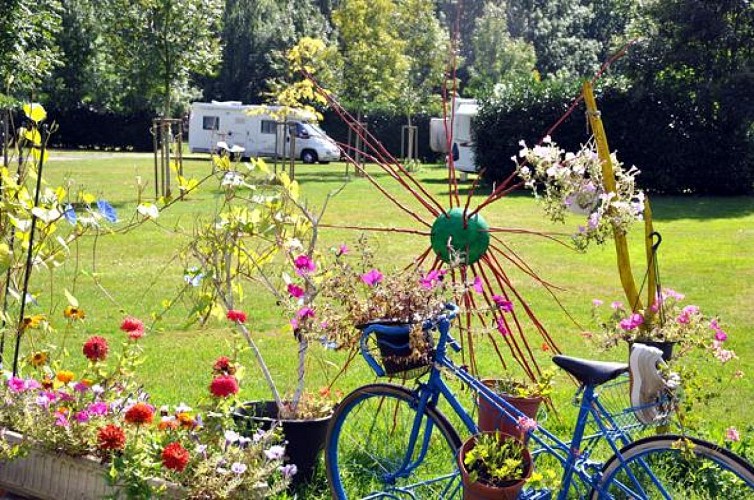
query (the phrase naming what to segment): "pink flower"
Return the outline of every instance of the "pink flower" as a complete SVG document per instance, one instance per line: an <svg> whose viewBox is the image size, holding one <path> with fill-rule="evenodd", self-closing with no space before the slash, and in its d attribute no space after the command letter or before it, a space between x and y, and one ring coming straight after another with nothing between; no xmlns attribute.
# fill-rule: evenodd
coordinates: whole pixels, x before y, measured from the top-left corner
<svg viewBox="0 0 754 500"><path fill-rule="evenodd" d="M637 313L633 313L630 318L635 327L637 327L644 323L644 318L641 314Z"/></svg>
<svg viewBox="0 0 754 500"><path fill-rule="evenodd" d="M498 308L499 308L504 312L508 313L513 311L513 302L506 300L503 296L497 295L493 295L492 298Z"/></svg>
<svg viewBox="0 0 754 500"><path fill-rule="evenodd" d="M132 317L126 317L122 322L120 328L123 331L128 334L128 337L133 340L138 340L139 338L143 337L145 329L142 321L136 318Z"/></svg>
<svg viewBox="0 0 754 500"><path fill-rule="evenodd" d="M89 405L86 410L90 415L99 416L103 416L107 414L108 410L108 405L103 402L97 402Z"/></svg>
<svg viewBox="0 0 754 500"><path fill-rule="evenodd" d="M517 422L517 426L523 433L527 433L536 430L538 426L537 421L531 418L524 416L518 418Z"/></svg>
<svg viewBox="0 0 754 500"><path fill-rule="evenodd" d="M227 319L231 321L241 323L245 323L247 319L247 316L245 312L239 310L229 309L226 314Z"/></svg>
<svg viewBox="0 0 754 500"><path fill-rule="evenodd" d="M726 431L726 439L733 442L739 442L740 440L740 434L738 430L734 427L729 427Z"/></svg>
<svg viewBox="0 0 754 500"><path fill-rule="evenodd" d="M83 393L87 392L89 389L89 385L83 382L78 382L73 386L74 391L78 392Z"/></svg>
<svg viewBox="0 0 754 500"><path fill-rule="evenodd" d="M727 333L722 330L723 329L717 329L715 335L715 340L716 340L720 342L724 342L728 339Z"/></svg>
<svg viewBox="0 0 754 500"><path fill-rule="evenodd" d="M699 307L695 305L687 305L682 309L682 313L691 316L689 315L694 315L699 313L700 311Z"/></svg>
<svg viewBox="0 0 754 500"><path fill-rule="evenodd" d="M383 277L382 273L376 269L373 269L368 272L360 276L362 281L369 286L374 286L382 281Z"/></svg>
<svg viewBox="0 0 754 500"><path fill-rule="evenodd" d="M338 256L345 255L349 253L349 249L346 244L341 244L338 249L337 254Z"/></svg>
<svg viewBox="0 0 754 500"><path fill-rule="evenodd" d="M623 309L623 305L622 302L618 301L615 301L611 303L611 305L612 309L616 310Z"/></svg>
<svg viewBox="0 0 754 500"><path fill-rule="evenodd" d="M689 316L685 314L680 314L676 319L677 324L685 325L690 323L690 318Z"/></svg>
<svg viewBox="0 0 754 500"><path fill-rule="evenodd" d="M61 427L69 427L70 424L67 417L65 413L59 411L54 414L55 418L55 425Z"/></svg>
<svg viewBox="0 0 754 500"><path fill-rule="evenodd" d="M475 276L473 284L472 287L475 292L479 294L482 294L484 290L481 278L479 276Z"/></svg>
<svg viewBox="0 0 754 500"><path fill-rule="evenodd" d="M301 298L304 294L304 289L292 283L287 285L287 290L290 295L295 298Z"/></svg>
<svg viewBox="0 0 754 500"><path fill-rule="evenodd" d="M497 318L496 322L497 326L497 329L502 336L506 336L510 333L506 326L504 319L502 317L498 318Z"/></svg>
<svg viewBox="0 0 754 500"><path fill-rule="evenodd" d="M298 320L299 319L293 318L290 320L290 324L293 329L296 330L299 328L300 324Z"/></svg>
<svg viewBox="0 0 754 500"><path fill-rule="evenodd" d="M26 382L21 378L13 376L8 381L8 387L10 391L14 393L18 393L22 392L26 390L27 386Z"/></svg>
<svg viewBox="0 0 754 500"><path fill-rule="evenodd" d="M80 411L75 414L75 418L78 423L85 423L89 421L90 419L90 415L85 409L84 411Z"/></svg>
<svg viewBox="0 0 754 500"><path fill-rule="evenodd" d="M312 259L308 256L303 254L294 259L294 265L297 270L297 274L301 275L310 273L316 271L316 266Z"/></svg>
<svg viewBox="0 0 754 500"><path fill-rule="evenodd" d="M312 308L308 307L302 307L302 308L298 310L296 314L297 318L303 320L307 318L312 318L315 316L315 312Z"/></svg>
<svg viewBox="0 0 754 500"><path fill-rule="evenodd" d="M428 272L425 276L420 279L420 285L426 289L430 289L434 287L441 280L445 273L445 270L433 270Z"/></svg>
<svg viewBox="0 0 754 500"><path fill-rule="evenodd" d="M604 301L595 298L595 299L592 300L592 303L594 307L598 307L604 304Z"/></svg>

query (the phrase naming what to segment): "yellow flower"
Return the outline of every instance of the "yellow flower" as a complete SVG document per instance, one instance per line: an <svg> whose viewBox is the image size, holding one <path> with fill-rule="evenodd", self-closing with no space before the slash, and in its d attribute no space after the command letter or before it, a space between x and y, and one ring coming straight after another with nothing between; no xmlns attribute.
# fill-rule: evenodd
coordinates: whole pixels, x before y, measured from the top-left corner
<svg viewBox="0 0 754 500"><path fill-rule="evenodd" d="M24 317L22 324L22 329L30 328L34 329L39 327L45 320L45 316L42 314L35 314L37 315L28 316Z"/></svg>
<svg viewBox="0 0 754 500"><path fill-rule="evenodd" d="M48 355L45 351L40 351L32 354L29 359L30 364L34 367L37 368L46 364L48 360Z"/></svg>
<svg viewBox="0 0 754 500"><path fill-rule="evenodd" d="M70 382L74 379L74 373L70 371L62 370L56 373L56 379L64 384L66 384Z"/></svg>
<svg viewBox="0 0 754 500"><path fill-rule="evenodd" d="M86 316L84 310L70 305L64 309L63 313L65 318L73 320L83 320Z"/></svg>

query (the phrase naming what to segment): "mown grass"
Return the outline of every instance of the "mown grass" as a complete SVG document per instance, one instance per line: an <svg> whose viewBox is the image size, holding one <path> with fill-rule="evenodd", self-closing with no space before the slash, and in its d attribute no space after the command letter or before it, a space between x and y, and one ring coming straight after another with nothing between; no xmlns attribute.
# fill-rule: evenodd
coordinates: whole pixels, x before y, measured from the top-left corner
<svg viewBox="0 0 754 500"><path fill-rule="evenodd" d="M206 397L212 361L219 355L229 353L235 337L225 322L213 320L203 327L183 327L190 304L179 301L169 310L163 312L163 300L175 298L183 283L183 269L178 255L190 238L194 224L209 217L222 193L208 186L168 209L155 223L147 223L127 233L84 238L74 247L70 262L51 276L38 272L32 282L37 290L53 288L52 300L45 298L42 305L58 325L62 326L63 287L73 291L88 314L83 330L75 334L79 341L94 333L118 339L117 327L124 313L144 318L159 317L143 341L145 360L138 375L156 403L196 402ZM652 201L656 229L664 235L659 258L663 284L684 292L689 303L697 303L705 312L720 315L731 339L729 345L739 353L741 369L748 375L754 365L751 355L754 344L751 316L754 285L754 198L655 197ZM536 235L502 235L505 241L543 278L562 288L557 297L579 325L574 324L543 288L510 266L511 278L566 354L605 359L625 359L625 349L601 353L580 334L590 327L591 299L597 297L610 301L622 296L611 244L582 255ZM51 184L66 182L108 200L118 209L122 227L133 215L137 201L137 178L152 183L152 155L72 152L53 152L45 175ZM422 228L363 178L345 178L343 164L297 165L296 176L310 205L319 206L328 193L343 186L342 192L331 201L325 216L326 224L410 228ZM293 388L296 346L292 338L282 332L287 321L266 294L252 290L243 306L250 316L250 325L282 389ZM485 208L484 215L492 226L567 233L577 222L565 227L546 223L535 201L526 193L515 193ZM738 382L703 412L707 427L718 434L730 424L744 429L749 423L749 405L754 394L754 386L748 377ZM370 238L384 267L405 265L429 246L423 236L374 233ZM313 391L325 384L343 362L343 354L315 350L309 366L309 386ZM447 206L449 194L443 167L427 166L415 177ZM249 399L270 397L256 367L247 355L247 374L242 396ZM358 359L336 387L344 392L375 379ZM425 216L416 202L390 178L371 167L374 178L400 201ZM575 387L562 376L554 398L563 418L570 416L569 397ZM323 231L323 244L352 243L360 236L355 230L327 229ZM639 281L644 273L643 249L640 245L641 227L632 234L631 258ZM208 157L189 157L185 163L186 175L199 178L211 173ZM477 353L483 370L492 374L501 370L488 345L482 343ZM704 376L713 376L720 367L706 360L700 365ZM550 353L540 351L538 337L531 337L539 359L545 364ZM80 368L84 359L73 347L71 362ZM474 205L488 193L479 188L470 205ZM151 183L142 195L145 200L154 195ZM471 183L460 185L464 197Z"/></svg>

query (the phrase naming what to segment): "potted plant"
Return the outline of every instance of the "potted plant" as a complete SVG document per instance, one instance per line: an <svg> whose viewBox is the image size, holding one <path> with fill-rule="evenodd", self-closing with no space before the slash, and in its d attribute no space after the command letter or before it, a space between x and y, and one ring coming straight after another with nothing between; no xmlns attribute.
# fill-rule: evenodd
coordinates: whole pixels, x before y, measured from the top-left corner
<svg viewBox="0 0 754 500"><path fill-rule="evenodd" d="M628 311L620 301L613 301L607 314L603 312L605 308L603 300L593 299L593 316L600 327L597 331L585 334L603 348L611 348L622 342L626 342L629 347L634 343L643 343L660 349L663 353L663 358L667 361L672 358L674 345L680 347L680 356L695 347L710 348L715 341L720 347L727 339L727 334L721 327L718 319L705 316L697 305L683 305L684 295L666 287L658 293L654 302L645 310Z"/></svg>
<svg viewBox="0 0 754 500"><path fill-rule="evenodd" d="M533 382L509 376L502 378L486 378L481 381L494 392L530 419L534 419L542 401L552 393L552 384L555 373L555 369L548 369L543 371L538 381ZM512 420L498 410L489 402L483 396L478 399L478 427L480 431L488 432L497 430L507 434L523 438L524 434L518 423L518 418Z"/></svg>
<svg viewBox="0 0 754 500"><path fill-rule="evenodd" d="M458 453L458 461L463 483L465 500L478 500L493 499L497 500L517 498L526 480L532 473L533 465L530 453L522 442L514 437L500 432L487 432L475 435L464 442Z"/></svg>

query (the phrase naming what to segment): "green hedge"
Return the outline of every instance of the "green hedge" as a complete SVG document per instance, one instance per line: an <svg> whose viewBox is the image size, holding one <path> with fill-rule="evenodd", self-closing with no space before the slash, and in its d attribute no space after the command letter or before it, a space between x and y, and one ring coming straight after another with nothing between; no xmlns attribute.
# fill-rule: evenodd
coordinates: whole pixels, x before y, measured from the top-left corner
<svg viewBox="0 0 754 500"><path fill-rule="evenodd" d="M626 165L636 165L642 172L638 181L645 190L658 193L688 193L730 195L754 193L754 96L750 90L754 85L754 75L739 74L714 87L699 89L676 84L647 89L610 84L596 89L598 104L611 148ZM528 145L536 144L545 132L565 111L580 89L576 83L542 82L528 86L505 89L484 102L475 126L478 165L485 168L484 178L489 183L498 182L512 172L514 165L510 158L519 152L519 140L524 139ZM573 150L588 139L583 103L553 134L553 139L568 150Z"/></svg>

